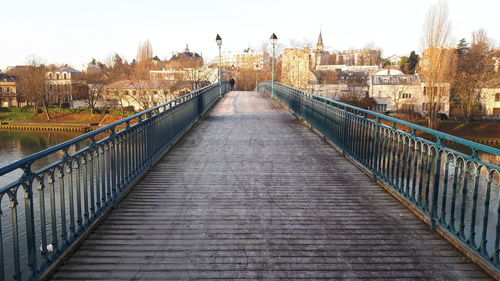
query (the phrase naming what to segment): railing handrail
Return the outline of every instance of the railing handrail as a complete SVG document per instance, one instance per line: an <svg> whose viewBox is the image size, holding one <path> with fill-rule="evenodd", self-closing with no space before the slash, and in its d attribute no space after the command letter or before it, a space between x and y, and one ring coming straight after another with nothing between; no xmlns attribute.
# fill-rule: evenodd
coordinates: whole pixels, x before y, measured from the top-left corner
<svg viewBox="0 0 500 281"><path fill-rule="evenodd" d="M384 119L393 123L402 125L420 131L431 134L437 138L439 142L443 140L451 140L456 143L464 145L480 151L495 155L500 157L500 149L498 149L468 140L445 133L406 121L372 111L361 108L337 101L330 99L298 89L289 86L278 82L275 83L293 90L298 90L304 95L312 96L316 99L323 100L333 104L365 113L373 116L379 118ZM272 81L264 81L260 83L268 82L270 83ZM473 154L469 156L474 157ZM438 142L432 141L437 144Z"/></svg>
<svg viewBox="0 0 500 281"><path fill-rule="evenodd" d="M212 84L202 88L186 94L164 103L156 106L137 113L133 115L117 121L72 139L48 148L39 152L30 155L24 158L14 162L6 166L0 168L0 176L2 176L13 171L17 169L26 167L27 164L31 163L36 160L42 158L51 154L58 151L63 150L79 142L96 136L101 133L106 132L107 130L116 128L117 126L128 122L132 120L145 115L156 110L164 107L176 102L181 99L189 97L190 98L202 91L206 91L212 87L218 86L218 84Z"/></svg>

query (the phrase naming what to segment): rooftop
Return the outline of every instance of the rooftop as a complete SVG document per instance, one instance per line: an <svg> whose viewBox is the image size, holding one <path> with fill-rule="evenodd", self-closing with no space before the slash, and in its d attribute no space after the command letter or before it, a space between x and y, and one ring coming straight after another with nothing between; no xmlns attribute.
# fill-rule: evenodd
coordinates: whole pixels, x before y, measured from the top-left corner
<svg viewBox="0 0 500 281"><path fill-rule="evenodd" d="M16 77L14 76L10 76L4 73L0 73L0 82L16 82Z"/></svg>

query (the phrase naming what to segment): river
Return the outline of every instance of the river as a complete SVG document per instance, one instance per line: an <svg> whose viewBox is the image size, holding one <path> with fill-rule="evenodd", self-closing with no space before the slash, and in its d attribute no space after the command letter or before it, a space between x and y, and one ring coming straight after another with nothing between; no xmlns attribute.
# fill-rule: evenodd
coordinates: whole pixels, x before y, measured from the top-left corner
<svg viewBox="0 0 500 281"><path fill-rule="evenodd" d="M55 132L33 131L8 131L0 130L0 167L3 167L23 158L52 146L74 138L82 134L79 132ZM18 179L21 174L20 170L4 176L0 176L0 188ZM52 156L37 163L38 168L55 160L56 156Z"/></svg>

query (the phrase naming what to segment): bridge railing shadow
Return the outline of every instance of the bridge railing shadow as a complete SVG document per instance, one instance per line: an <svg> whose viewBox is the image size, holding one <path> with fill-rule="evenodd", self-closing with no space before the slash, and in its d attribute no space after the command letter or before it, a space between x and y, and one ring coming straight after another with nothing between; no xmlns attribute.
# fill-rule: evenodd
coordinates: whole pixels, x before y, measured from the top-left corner
<svg viewBox="0 0 500 281"><path fill-rule="evenodd" d="M491 156L498 158L500 150L453 136L408 122L315 95L280 83L274 83L274 96L298 117L302 119L351 158L366 169L376 179L381 181L417 211L430 226L432 230L438 230L469 256L491 273L498 274L500 267L500 168L497 163L491 163L480 158ZM272 89L270 80L257 85L257 90L271 94Z"/></svg>
<svg viewBox="0 0 500 281"><path fill-rule="evenodd" d="M9 185L0 187L0 280L31 280L46 276L111 209L124 195L220 97L220 93L224 94L230 87L229 82L222 82L221 87L217 84L211 85L139 113L22 159L0 169L0 177L17 171L21 176ZM58 159L40 167L37 162L48 158Z"/></svg>

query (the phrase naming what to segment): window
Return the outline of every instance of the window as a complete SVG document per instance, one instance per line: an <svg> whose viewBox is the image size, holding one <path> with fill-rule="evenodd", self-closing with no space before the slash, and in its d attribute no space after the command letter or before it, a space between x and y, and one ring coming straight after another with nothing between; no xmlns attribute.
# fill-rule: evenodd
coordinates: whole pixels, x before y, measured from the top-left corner
<svg viewBox="0 0 500 281"><path fill-rule="evenodd" d="M435 110L439 112L439 111L443 111L445 107L445 104L444 103L440 103L438 104L434 103L435 107L436 106ZM428 103L422 103L422 111L429 111L430 107L429 109L430 104Z"/></svg>
<svg viewBox="0 0 500 281"><path fill-rule="evenodd" d="M63 75L63 79L66 80L67 80L67 75L65 72Z"/></svg>
<svg viewBox="0 0 500 281"><path fill-rule="evenodd" d="M402 110L405 111L414 111L414 104L402 104Z"/></svg>
<svg viewBox="0 0 500 281"><path fill-rule="evenodd" d="M49 73L48 78L50 81L52 78L52 73Z"/></svg>
<svg viewBox="0 0 500 281"><path fill-rule="evenodd" d="M0 94L2 94L3 90L2 86L1 88L0 86Z"/></svg>
<svg viewBox="0 0 500 281"><path fill-rule="evenodd" d="M375 105L373 109L374 111L383 112L387 111L387 104L378 104L376 105Z"/></svg>
<svg viewBox="0 0 500 281"><path fill-rule="evenodd" d="M402 96L403 99L410 99L411 97L411 93L403 93Z"/></svg>
<svg viewBox="0 0 500 281"><path fill-rule="evenodd" d="M59 80L60 78L60 74L58 72L56 75L56 79Z"/></svg>
<svg viewBox="0 0 500 281"><path fill-rule="evenodd" d="M500 93L496 93L495 96L495 100L496 102L500 102Z"/></svg>
<svg viewBox="0 0 500 281"><path fill-rule="evenodd" d="M6 93L10 93L10 87L6 87Z"/></svg>

